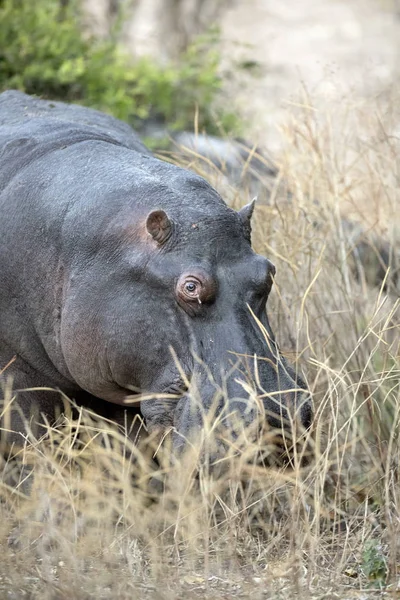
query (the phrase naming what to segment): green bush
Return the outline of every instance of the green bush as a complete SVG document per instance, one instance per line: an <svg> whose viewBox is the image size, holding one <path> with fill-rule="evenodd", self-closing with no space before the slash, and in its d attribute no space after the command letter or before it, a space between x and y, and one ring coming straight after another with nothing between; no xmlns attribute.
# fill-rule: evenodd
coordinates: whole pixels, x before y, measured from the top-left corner
<svg viewBox="0 0 400 600"><path fill-rule="evenodd" d="M383 551L381 542L374 539L370 539L365 543L362 554L362 561L361 565L363 573L367 578L369 583L368 587L375 587L380 588L384 587L388 574L388 567L386 558Z"/></svg>
<svg viewBox="0 0 400 600"><path fill-rule="evenodd" d="M181 58L179 64L159 65L152 60L144 58L134 61L123 52L114 39L100 40L82 35L79 5L76 1L62 3L56 0L0 0L0 90L17 89L51 99L81 103L110 113L119 118L135 124L136 119L143 119L152 116L161 117L172 128L192 127L197 109L199 127L211 133L221 129L230 133L238 132L238 121L235 115L214 109L221 89L221 82L218 74L219 60L215 35L198 39Z"/></svg>

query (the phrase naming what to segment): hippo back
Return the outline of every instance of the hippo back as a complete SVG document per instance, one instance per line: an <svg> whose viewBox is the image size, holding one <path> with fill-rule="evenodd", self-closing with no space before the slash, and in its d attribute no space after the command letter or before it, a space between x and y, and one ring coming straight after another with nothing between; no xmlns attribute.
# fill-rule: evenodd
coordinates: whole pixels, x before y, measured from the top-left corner
<svg viewBox="0 0 400 600"><path fill-rule="evenodd" d="M50 119L53 124L59 122L63 123L78 124L87 131L89 129L103 136L107 136L116 142L130 149L146 154L150 154L139 138L129 125L111 116L90 108L72 104L44 100L28 96L16 90L9 90L0 94L0 127L26 124L28 120L37 119Z"/></svg>

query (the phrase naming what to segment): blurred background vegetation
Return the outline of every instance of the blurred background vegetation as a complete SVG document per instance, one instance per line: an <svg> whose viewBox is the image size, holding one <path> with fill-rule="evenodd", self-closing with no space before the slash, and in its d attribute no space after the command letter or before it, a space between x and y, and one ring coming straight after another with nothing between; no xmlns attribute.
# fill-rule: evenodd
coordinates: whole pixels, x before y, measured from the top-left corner
<svg viewBox="0 0 400 600"><path fill-rule="evenodd" d="M208 133L238 133L240 129L239 119L218 101L221 94L220 57L218 46L219 34L216 28L205 35L199 36L183 50L180 57L162 64L149 57L134 58L126 53L118 41L118 32L123 20L123 8L114 21L111 35L101 39L90 34L84 26L84 17L78 0L0 0L0 90L16 89L50 99L80 103L109 113L132 124L139 129L142 122L151 119L166 124L170 130L193 128L194 122L200 131L207 129Z"/></svg>

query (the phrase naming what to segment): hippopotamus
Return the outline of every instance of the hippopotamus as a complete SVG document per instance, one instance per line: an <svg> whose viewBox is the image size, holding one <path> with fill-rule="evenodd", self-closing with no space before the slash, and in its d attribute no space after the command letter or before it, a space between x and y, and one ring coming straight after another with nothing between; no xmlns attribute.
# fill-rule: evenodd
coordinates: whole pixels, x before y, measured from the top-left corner
<svg viewBox="0 0 400 600"><path fill-rule="evenodd" d="M237 211L229 207L206 180L192 172L154 157L128 124L90 108L34 98L17 91L5 91L0 97L0 370L3 381L11 381L20 411L15 411L11 428L20 435L26 418L34 412L51 421L62 394L92 407L111 406L127 408L141 415L149 432L173 431L172 447L179 451L193 435L201 431L207 415L220 416L228 431L234 417L246 426L261 420L278 429L293 417L307 430L313 417L310 396L302 379L281 355L268 320L266 306L276 271L269 259L254 252L251 243L251 224L254 202ZM259 403L250 402L249 380Z"/></svg>

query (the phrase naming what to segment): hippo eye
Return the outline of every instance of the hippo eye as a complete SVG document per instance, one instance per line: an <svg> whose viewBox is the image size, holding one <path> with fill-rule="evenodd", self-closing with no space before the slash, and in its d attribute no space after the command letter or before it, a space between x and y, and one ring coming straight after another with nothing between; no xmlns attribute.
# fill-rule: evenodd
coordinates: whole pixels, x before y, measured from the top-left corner
<svg viewBox="0 0 400 600"><path fill-rule="evenodd" d="M197 289L197 286L195 282L190 281L185 284L185 289L187 293L191 295L195 293Z"/></svg>
<svg viewBox="0 0 400 600"><path fill-rule="evenodd" d="M185 273L181 275L177 282L175 291L177 300L181 307L191 314L197 314L197 311L201 310L203 304L211 302L215 298L216 285L214 279L207 273L201 269L197 268L194 273Z"/></svg>
<svg viewBox="0 0 400 600"><path fill-rule="evenodd" d="M186 280L183 287L183 291L186 296L190 299L194 298L195 299L200 299L201 292L202 286L200 282L196 280L192 279L188 280Z"/></svg>

